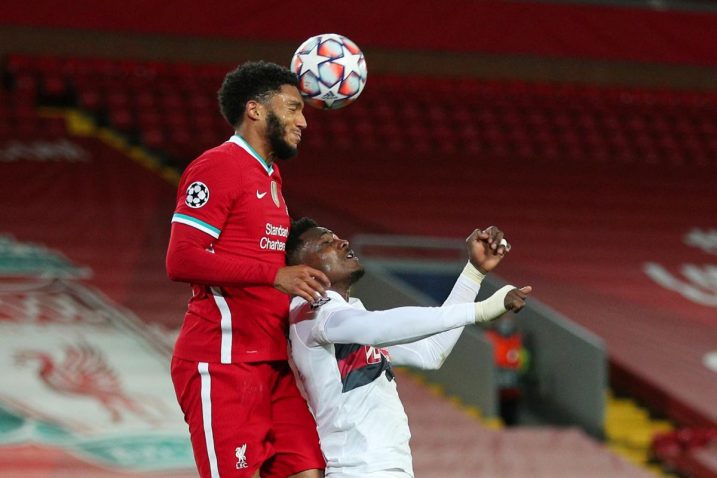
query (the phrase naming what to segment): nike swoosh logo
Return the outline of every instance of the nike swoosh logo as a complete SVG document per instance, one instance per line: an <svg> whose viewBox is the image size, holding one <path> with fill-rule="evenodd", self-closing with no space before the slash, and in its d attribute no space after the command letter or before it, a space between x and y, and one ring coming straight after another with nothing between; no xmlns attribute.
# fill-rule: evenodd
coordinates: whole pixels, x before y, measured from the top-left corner
<svg viewBox="0 0 717 478"><path fill-rule="evenodd" d="M256 192L256 195L257 199L262 199L267 193L268 192L259 193L258 189Z"/></svg>

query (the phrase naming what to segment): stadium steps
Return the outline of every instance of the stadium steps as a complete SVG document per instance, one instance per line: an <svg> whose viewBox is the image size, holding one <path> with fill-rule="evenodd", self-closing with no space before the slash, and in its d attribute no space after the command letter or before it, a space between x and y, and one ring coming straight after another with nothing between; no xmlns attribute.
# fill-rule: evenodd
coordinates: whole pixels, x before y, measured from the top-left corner
<svg viewBox="0 0 717 478"><path fill-rule="evenodd" d="M465 410L457 400L446 399L439 387L428 387L404 370L397 371L397 385L405 407L412 433L411 445L413 453L416 476L423 478L441 478L448 476L455 478L527 478L655 478L653 473L619 456L600 443L574 428L533 427L503 428L496 422L486 423L476 410Z"/></svg>
<svg viewBox="0 0 717 478"><path fill-rule="evenodd" d="M669 421L652 418L649 411L630 398L616 397L610 392L606 404L605 433L608 448L634 463L649 469L659 476L677 478L675 475L666 472L658 465L651 463L650 446L655 435L673 430L673 426Z"/></svg>

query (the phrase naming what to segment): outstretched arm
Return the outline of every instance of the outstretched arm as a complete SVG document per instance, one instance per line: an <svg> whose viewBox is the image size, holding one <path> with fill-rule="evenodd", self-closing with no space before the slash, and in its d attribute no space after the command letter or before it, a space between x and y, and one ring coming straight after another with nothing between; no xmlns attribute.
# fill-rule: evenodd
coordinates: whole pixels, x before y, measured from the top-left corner
<svg viewBox="0 0 717 478"><path fill-rule="evenodd" d="M330 308L320 312L319 317L312 330L312 337L315 344L342 343L355 343L383 347L398 344L413 342L435 334L470 324L494 319L511 309L522 307L524 298L517 301L514 286L505 286L486 300L476 303L466 303L440 307L402 307L381 311L371 312L350 307Z"/></svg>
<svg viewBox="0 0 717 478"><path fill-rule="evenodd" d="M444 305L469 302L473 302L479 291L481 283L487 273L493 270L502 259L510 247L504 239L502 230L492 226L484 231L477 229L466 239L466 248L470 260L457 280ZM439 369L452 351L463 330L463 326L449 331L431 336L413 343L398 345L388 348L393 363L397 365L406 365L424 369Z"/></svg>

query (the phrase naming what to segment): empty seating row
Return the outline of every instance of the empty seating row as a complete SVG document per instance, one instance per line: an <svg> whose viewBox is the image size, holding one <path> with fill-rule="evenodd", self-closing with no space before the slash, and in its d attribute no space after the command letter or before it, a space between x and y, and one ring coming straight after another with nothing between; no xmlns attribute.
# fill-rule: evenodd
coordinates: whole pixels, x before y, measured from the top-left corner
<svg viewBox="0 0 717 478"><path fill-rule="evenodd" d="M349 107L338 111L306 110L309 128L304 136L304 147L314 155L324 150L340 152L361 151L370 154L462 155L500 158L513 157L529 160L578 161L700 165L717 163L717 94L709 93L486 80L372 75L361 99ZM182 166L199 150L223 140L232 132L217 110L216 93L229 66L100 59L70 59L13 55L5 61L5 72L13 91L27 103L56 104L67 103L85 109L102 123L127 135L131 139L169 155Z"/></svg>

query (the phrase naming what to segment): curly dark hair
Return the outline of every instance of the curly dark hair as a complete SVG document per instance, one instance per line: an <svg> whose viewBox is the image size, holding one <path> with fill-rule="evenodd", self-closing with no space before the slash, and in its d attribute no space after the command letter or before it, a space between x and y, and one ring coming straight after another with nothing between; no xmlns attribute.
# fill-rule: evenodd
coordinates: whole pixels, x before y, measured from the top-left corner
<svg viewBox="0 0 717 478"><path fill-rule="evenodd" d="M308 217L303 217L297 220L292 221L288 238L286 244L286 263L289 265L295 265L299 264L298 255L297 253L303 244L303 242L300 238L301 235L308 230L320 226L317 222Z"/></svg>
<svg viewBox="0 0 717 478"><path fill-rule="evenodd" d="M274 94L278 92L283 84L298 86L298 77L288 69L277 64L263 61L252 61L244 63L226 75L221 87L218 92L218 99L221 112L227 121L234 127L238 127L242 122L246 104L249 100L266 101Z"/></svg>

